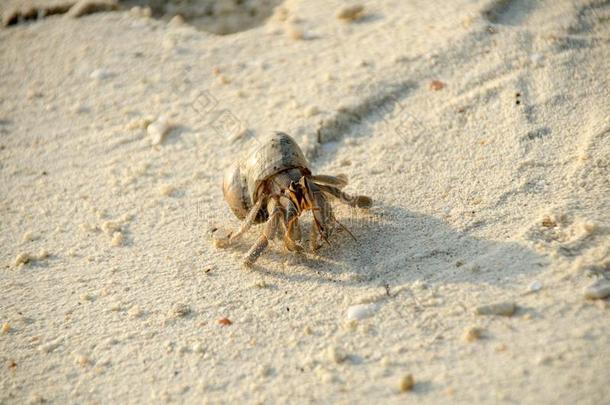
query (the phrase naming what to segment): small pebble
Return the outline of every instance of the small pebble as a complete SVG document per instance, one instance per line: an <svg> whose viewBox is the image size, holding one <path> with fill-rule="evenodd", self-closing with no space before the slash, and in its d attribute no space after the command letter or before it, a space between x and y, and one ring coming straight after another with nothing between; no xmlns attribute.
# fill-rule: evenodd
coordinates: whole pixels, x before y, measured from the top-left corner
<svg viewBox="0 0 610 405"><path fill-rule="evenodd" d="M26 94L27 99L30 99L39 98L43 97L43 93L37 90L33 89L29 89Z"/></svg>
<svg viewBox="0 0 610 405"><path fill-rule="evenodd" d="M348 320L344 325L345 330L350 331L352 332L357 330L358 325L358 321L356 320Z"/></svg>
<svg viewBox="0 0 610 405"><path fill-rule="evenodd" d="M291 24L287 24L285 30L286 33L289 37L290 38L294 40L301 40L305 39L305 34L303 28L300 27L296 25Z"/></svg>
<svg viewBox="0 0 610 405"><path fill-rule="evenodd" d="M593 235L598 231L600 227L597 223L589 222L585 222L581 224L582 228L587 235Z"/></svg>
<svg viewBox="0 0 610 405"><path fill-rule="evenodd" d="M107 78L110 77L110 74L106 71L103 69L96 69L90 74L90 78L96 80L102 80Z"/></svg>
<svg viewBox="0 0 610 405"><path fill-rule="evenodd" d="M94 297L93 296L92 294L88 293L84 293L80 295L80 299L83 301L92 301Z"/></svg>
<svg viewBox="0 0 610 405"><path fill-rule="evenodd" d="M610 281L602 279L597 281L594 283L588 286L584 290L584 294L585 298L590 299L603 299L610 296Z"/></svg>
<svg viewBox="0 0 610 405"><path fill-rule="evenodd" d="M173 314L177 317L183 317L181 318L188 316L192 311L190 307L188 305L180 303L176 303L173 307L172 310Z"/></svg>
<svg viewBox="0 0 610 405"><path fill-rule="evenodd" d="M6 323L3 323L1 331L2 331L2 334L8 334L10 332L11 328L10 324L8 322L4 322Z"/></svg>
<svg viewBox="0 0 610 405"><path fill-rule="evenodd" d="M36 256L32 257L32 259L37 260L42 260L47 259L50 255L50 253L45 249L41 249Z"/></svg>
<svg viewBox="0 0 610 405"><path fill-rule="evenodd" d="M335 375L331 372L325 369L322 366L318 365L314 368L314 373L319 380L323 383L325 384L329 384L335 382L337 379Z"/></svg>
<svg viewBox="0 0 610 405"><path fill-rule="evenodd" d="M25 242L29 242L35 240L34 234L30 231L26 231L22 237L22 241Z"/></svg>
<svg viewBox="0 0 610 405"><path fill-rule="evenodd" d="M543 227L552 228L556 226L557 226L557 222L552 218L550 216L546 216L542 219L541 223Z"/></svg>
<svg viewBox="0 0 610 405"><path fill-rule="evenodd" d="M122 233L120 232L115 232L112 237L111 244L111 245L115 247L122 246L124 241L124 238Z"/></svg>
<svg viewBox="0 0 610 405"><path fill-rule="evenodd" d="M75 103L70 109L70 111L74 114L84 114L89 112L90 110L87 106L82 104L83 103Z"/></svg>
<svg viewBox="0 0 610 405"><path fill-rule="evenodd" d="M347 320L361 320L367 318L371 316L376 312L377 308L376 304L362 304L350 306L347 310Z"/></svg>
<svg viewBox="0 0 610 405"><path fill-rule="evenodd" d="M434 81L430 82L430 86L429 86L431 90L436 91L443 89L446 85L442 81L436 80L432 80Z"/></svg>
<svg viewBox="0 0 610 405"><path fill-rule="evenodd" d="M75 363L80 366L82 367L86 367L87 365L91 364L91 360L86 356L81 354L75 354Z"/></svg>
<svg viewBox="0 0 610 405"><path fill-rule="evenodd" d="M315 106L310 106L305 109L304 114L305 117L311 117L316 115L319 114L320 110Z"/></svg>
<svg viewBox="0 0 610 405"><path fill-rule="evenodd" d="M27 253L23 252L19 254L15 260L15 266L18 267L18 266L27 264L31 259L30 255Z"/></svg>
<svg viewBox="0 0 610 405"><path fill-rule="evenodd" d="M528 291L531 292L536 292L541 290L542 288L543 287L541 282L537 280L534 280L528 287Z"/></svg>
<svg viewBox="0 0 610 405"><path fill-rule="evenodd" d="M364 15L364 6L360 5L352 5L354 6L349 6L339 9L336 15L338 19L348 22L352 22L361 19Z"/></svg>
<svg viewBox="0 0 610 405"><path fill-rule="evenodd" d="M159 187L159 193L163 196L171 196L172 194L175 190L175 188L170 185L164 184L160 186Z"/></svg>
<svg viewBox="0 0 610 405"><path fill-rule="evenodd" d="M162 143L167 133L171 130L172 126L168 119L164 115L158 117L155 121L148 125L147 132L150 138L151 145L158 145Z"/></svg>
<svg viewBox="0 0 610 405"><path fill-rule="evenodd" d="M483 330L481 328L477 327L471 327L467 329L466 330L464 334L464 339L468 342L473 342L480 339L482 335Z"/></svg>
<svg viewBox="0 0 610 405"><path fill-rule="evenodd" d="M549 365L553 362L553 358L551 356L543 354L540 354L536 359L536 364L539 365Z"/></svg>
<svg viewBox="0 0 610 405"><path fill-rule="evenodd" d="M120 231L121 227L121 226L118 222L112 221L104 221L101 226L101 230L105 232L109 236L114 234L116 232Z"/></svg>
<svg viewBox="0 0 610 405"><path fill-rule="evenodd" d="M142 310L139 306L135 305L129 309L128 314L131 318L138 318L142 316L143 315L143 311Z"/></svg>
<svg viewBox="0 0 610 405"><path fill-rule="evenodd" d="M141 129L145 129L150 125L153 120L149 118L138 118L130 122L126 125L126 129L131 130Z"/></svg>
<svg viewBox="0 0 610 405"><path fill-rule="evenodd" d="M261 365L259 368L258 372L261 377L267 377L271 376L273 372L273 368L268 365Z"/></svg>
<svg viewBox="0 0 610 405"><path fill-rule="evenodd" d="M261 280L258 280L253 283L253 287L259 289L264 289L268 287L268 286L264 279L259 279Z"/></svg>
<svg viewBox="0 0 610 405"><path fill-rule="evenodd" d="M331 346L327 348L326 352L326 356L330 361L335 363L338 364L343 363L347 358L347 354L343 351L335 346Z"/></svg>
<svg viewBox="0 0 610 405"><path fill-rule="evenodd" d="M497 303L487 304L478 306L475 310L475 313L479 315L489 315L512 316L516 310L516 306L514 302L499 302Z"/></svg>
<svg viewBox="0 0 610 405"><path fill-rule="evenodd" d="M48 401L45 398L38 394L33 394L29 396L28 405L44 404Z"/></svg>
<svg viewBox="0 0 610 405"><path fill-rule="evenodd" d="M115 338L109 338L105 340L104 344L107 346L113 346L119 343L119 340Z"/></svg>
<svg viewBox="0 0 610 405"><path fill-rule="evenodd" d="M508 348L506 344L502 343L495 347L495 351L498 352L503 352L507 350Z"/></svg>
<svg viewBox="0 0 610 405"><path fill-rule="evenodd" d="M405 374L400 380L400 382L399 387L401 392L408 392L413 390L415 383L413 376L410 374Z"/></svg>
<svg viewBox="0 0 610 405"><path fill-rule="evenodd" d="M225 317L218 320L219 325L228 326L232 324L232 321Z"/></svg>

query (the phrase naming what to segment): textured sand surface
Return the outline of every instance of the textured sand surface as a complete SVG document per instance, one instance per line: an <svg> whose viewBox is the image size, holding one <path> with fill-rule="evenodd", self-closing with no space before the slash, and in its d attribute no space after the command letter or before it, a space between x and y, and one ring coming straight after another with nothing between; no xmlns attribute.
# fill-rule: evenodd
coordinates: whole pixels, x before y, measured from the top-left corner
<svg viewBox="0 0 610 405"><path fill-rule="evenodd" d="M388 403L520 403L603 404L610 396L610 323L608 298L586 298L584 289L597 281L599 296L610 276L610 1L460 1L442 2L385 0L363 2L365 15L355 22L340 21L335 14L349 2L318 0L287 0L264 25L222 37L174 20L169 23L129 9L74 18L57 15L0 29L0 325L0 403L290 402ZM209 236L214 226L239 227L222 198L220 183L223 170L275 129L292 134L306 152L316 173L349 175L348 192L372 195L375 205L368 211L337 207L338 217L358 239L339 231L320 252L294 255L276 241L250 271L241 266L242 257L262 229L256 227L235 247L215 249ZM400 392L408 387L408 373L415 381L411 392Z"/></svg>

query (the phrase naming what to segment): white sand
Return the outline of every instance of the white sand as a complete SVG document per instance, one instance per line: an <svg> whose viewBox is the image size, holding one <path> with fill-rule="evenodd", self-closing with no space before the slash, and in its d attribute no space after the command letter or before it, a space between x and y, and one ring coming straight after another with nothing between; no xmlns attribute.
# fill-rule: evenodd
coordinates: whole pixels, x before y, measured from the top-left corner
<svg viewBox="0 0 610 405"><path fill-rule="evenodd" d="M58 15L0 30L0 260L0 324L0 403L38 402L68 403L226 402L455 403L601 404L610 397L610 323L608 299L587 299L582 289L610 273L610 4L606 1L469 1L441 2L385 0L364 2L365 19L351 23L338 20L335 13L347 2L319 0L286 0L285 13L252 30L221 36L123 11L95 14L76 19ZM210 240L210 230L217 225L237 227L218 186L224 168L272 129L291 133L311 158L314 172L349 174L348 191L373 196L376 205L368 213L337 208L339 218L358 239L339 232L320 253L295 256L275 242L252 271L241 268L241 259L261 228L254 228L238 246L217 251ZM501 302L517 304L514 316L475 315L476 307ZM162 115L172 126L156 146L145 128ZM414 391L402 393L399 385L407 373L415 378ZM434 79L446 85L437 91L429 87Z"/></svg>

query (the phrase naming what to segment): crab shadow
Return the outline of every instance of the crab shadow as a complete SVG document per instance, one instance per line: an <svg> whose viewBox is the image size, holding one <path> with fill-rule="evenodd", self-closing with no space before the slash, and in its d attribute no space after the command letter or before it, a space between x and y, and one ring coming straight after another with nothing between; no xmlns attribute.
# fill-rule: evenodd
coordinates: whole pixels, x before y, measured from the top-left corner
<svg viewBox="0 0 610 405"><path fill-rule="evenodd" d="M262 274L270 281L334 283L343 285L364 286L383 286L403 284L420 280L433 284L437 282L501 284L504 279L542 270L548 263L547 259L521 244L509 241L495 241L479 238L466 231L453 230L444 220L428 215L412 212L396 206L379 206L369 212L362 210L339 211L337 217L355 238L351 237L347 231L337 229L330 239L330 245L325 245L314 253L295 254L284 251L277 241L254 266L253 271ZM267 267L266 263L285 262L289 265Z"/></svg>

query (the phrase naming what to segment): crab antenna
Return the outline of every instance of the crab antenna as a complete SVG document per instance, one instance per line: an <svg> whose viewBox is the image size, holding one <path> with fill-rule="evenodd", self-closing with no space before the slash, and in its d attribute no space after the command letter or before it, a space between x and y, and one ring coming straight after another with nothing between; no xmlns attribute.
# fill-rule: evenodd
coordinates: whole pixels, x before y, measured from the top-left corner
<svg viewBox="0 0 610 405"><path fill-rule="evenodd" d="M351 236L354 240L355 241L357 241L357 238L351 233L352 232L335 218L335 222Z"/></svg>
<svg viewBox="0 0 610 405"><path fill-rule="evenodd" d="M324 241L330 246L331 246L329 240L328 242L328 238L321 232L321 227L318 221L314 216L313 218L316 226L318 230L318 232Z"/></svg>

